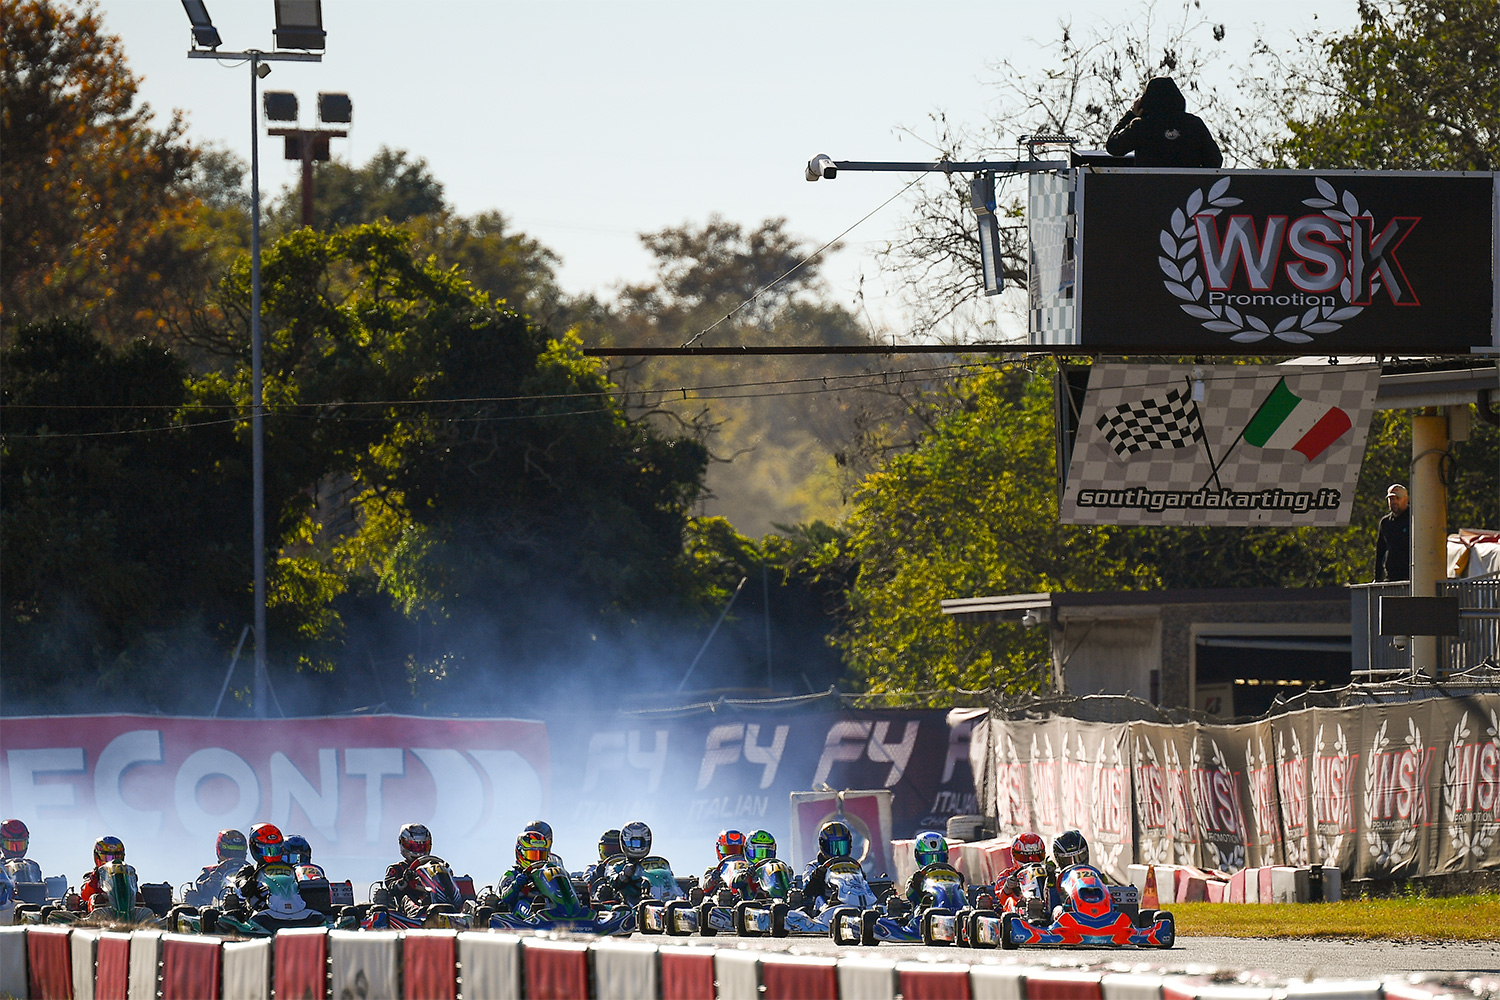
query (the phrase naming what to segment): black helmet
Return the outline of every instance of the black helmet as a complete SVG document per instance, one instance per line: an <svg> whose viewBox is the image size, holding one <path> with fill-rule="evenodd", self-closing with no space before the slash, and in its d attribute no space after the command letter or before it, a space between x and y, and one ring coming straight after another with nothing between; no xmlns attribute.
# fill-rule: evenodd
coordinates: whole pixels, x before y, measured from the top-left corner
<svg viewBox="0 0 1500 1000"><path fill-rule="evenodd" d="M622 853L621 842L621 831L617 829L611 829L604 832L601 836L598 843L600 860L603 861Z"/></svg>
<svg viewBox="0 0 1500 1000"><path fill-rule="evenodd" d="M1053 858L1060 869L1076 865L1088 865L1090 860L1089 844L1078 830L1067 830L1054 839L1052 846Z"/></svg>
<svg viewBox="0 0 1500 1000"><path fill-rule="evenodd" d="M247 839L245 834L236 829L226 829L219 832L216 839L216 855L220 862L235 859L243 862L247 856Z"/></svg>
<svg viewBox="0 0 1500 1000"><path fill-rule="evenodd" d="M828 857L848 857L852 855L853 843L852 832L846 823L835 820L824 824L818 834L819 850Z"/></svg>

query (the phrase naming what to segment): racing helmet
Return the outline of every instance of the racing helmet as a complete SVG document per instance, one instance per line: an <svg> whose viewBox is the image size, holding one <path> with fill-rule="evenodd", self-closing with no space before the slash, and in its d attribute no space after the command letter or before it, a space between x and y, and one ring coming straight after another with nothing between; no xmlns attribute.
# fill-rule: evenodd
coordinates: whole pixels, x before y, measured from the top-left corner
<svg viewBox="0 0 1500 1000"><path fill-rule="evenodd" d="M756 830L746 839L745 855L751 862L758 862L771 859L776 857L776 842L773 836L766 830Z"/></svg>
<svg viewBox="0 0 1500 1000"><path fill-rule="evenodd" d="M258 864L274 863L281 860L284 847L284 839L278 827L270 823L260 823L251 827L248 843L249 852L253 861Z"/></svg>
<svg viewBox="0 0 1500 1000"><path fill-rule="evenodd" d="M598 843L600 860L602 861L622 853L621 844L621 832L618 828L605 831L601 836Z"/></svg>
<svg viewBox="0 0 1500 1000"><path fill-rule="evenodd" d="M116 837L107 835L97 839L94 846L93 853L95 867L98 868L110 860L123 862L125 857L125 849L122 841Z"/></svg>
<svg viewBox="0 0 1500 1000"><path fill-rule="evenodd" d="M398 842L403 859L409 861L430 854L432 846L432 838L430 832L426 826L418 823L409 823L402 826L398 835Z"/></svg>
<svg viewBox="0 0 1500 1000"><path fill-rule="evenodd" d="M9 819L0 824L0 851L6 859L20 858L24 857L29 845L29 830L24 822L18 819Z"/></svg>
<svg viewBox="0 0 1500 1000"><path fill-rule="evenodd" d="M1054 839L1052 849L1054 859L1059 869L1075 865L1089 865L1090 857L1088 842L1078 830L1067 830Z"/></svg>
<svg viewBox="0 0 1500 1000"><path fill-rule="evenodd" d="M550 844L540 831L526 830L519 835L516 842L516 861L518 866L524 867L548 859L550 852Z"/></svg>
<svg viewBox="0 0 1500 1000"><path fill-rule="evenodd" d="M554 836L552 827L547 822L540 820L529 822L523 829L527 831L541 832L548 842L549 846L552 844Z"/></svg>
<svg viewBox="0 0 1500 1000"><path fill-rule="evenodd" d="M853 840L851 831L847 824L841 821L835 820L824 824L818 834L819 850L828 857L848 857L852 855Z"/></svg>
<svg viewBox="0 0 1500 1000"><path fill-rule="evenodd" d="M237 860L243 862L247 854L247 840L245 834L235 829L224 829L217 834L215 848L218 861Z"/></svg>
<svg viewBox="0 0 1500 1000"><path fill-rule="evenodd" d="M947 840L941 835L932 831L928 831L921 834L916 840L914 846L914 852L916 863L920 867L935 863L947 863L949 854Z"/></svg>
<svg viewBox="0 0 1500 1000"><path fill-rule="evenodd" d="M648 825L638 820L625 825L621 830L621 848L624 855L634 861L638 861L650 854L652 842L652 834Z"/></svg>
<svg viewBox="0 0 1500 1000"><path fill-rule="evenodd" d="M311 863L311 847L306 838L300 835L293 835L286 838L283 845L282 856L285 862L294 866Z"/></svg>
<svg viewBox="0 0 1500 1000"><path fill-rule="evenodd" d="M1015 837L1011 845L1011 855L1013 863L1019 865L1042 864L1046 859L1047 846L1040 836L1033 832L1024 832Z"/></svg>
<svg viewBox="0 0 1500 1000"><path fill-rule="evenodd" d="M740 830L724 830L719 834L716 844L717 859L721 861L732 856L741 856L745 855L746 840L745 836Z"/></svg>

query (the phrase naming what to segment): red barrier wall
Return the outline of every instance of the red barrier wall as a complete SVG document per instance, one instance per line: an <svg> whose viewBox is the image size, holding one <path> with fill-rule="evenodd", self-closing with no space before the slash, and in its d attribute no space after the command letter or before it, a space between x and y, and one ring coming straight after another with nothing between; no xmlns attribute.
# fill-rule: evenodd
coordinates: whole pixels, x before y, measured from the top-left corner
<svg viewBox="0 0 1500 1000"><path fill-rule="evenodd" d="M326 931L286 930L277 933L273 948L273 974L275 995L279 998L291 998L295 1000L321 1000L328 994L328 941Z"/></svg>
<svg viewBox="0 0 1500 1000"><path fill-rule="evenodd" d="M761 979L766 1000L824 1000L838 996L837 964L835 959L792 958L766 954L761 961Z"/></svg>
<svg viewBox="0 0 1500 1000"><path fill-rule="evenodd" d="M970 1000L972 995L967 968L944 970L935 965L931 970L898 966L900 993L907 1000Z"/></svg>
<svg viewBox="0 0 1500 1000"><path fill-rule="evenodd" d="M100 936L96 957L97 966L95 992L95 1000L128 1000L130 936L106 933Z"/></svg>
<svg viewBox="0 0 1500 1000"><path fill-rule="evenodd" d="M188 939L166 936L162 944L162 1000L217 1000L221 991L221 939L214 937L199 939Z"/></svg>
<svg viewBox="0 0 1500 1000"><path fill-rule="evenodd" d="M716 993L713 956L712 950L695 950L663 948L660 952L660 984L662 1000L715 1000Z"/></svg>
<svg viewBox="0 0 1500 1000"><path fill-rule="evenodd" d="M1102 1000L1102 989L1099 975L1095 973L1079 972L1069 972L1058 970L1033 973L1028 973L1025 978L1025 991L1027 1000Z"/></svg>
<svg viewBox="0 0 1500 1000"><path fill-rule="evenodd" d="M589 957L586 945L563 942L544 942L528 940L523 944L524 981L528 1000L589 1000Z"/></svg>
<svg viewBox="0 0 1500 1000"><path fill-rule="evenodd" d="M39 927L30 927L26 933L29 986L29 995L36 1000L71 1000L73 994L70 933L67 928Z"/></svg>
<svg viewBox="0 0 1500 1000"><path fill-rule="evenodd" d="M457 1000L457 938L455 933L440 931L409 931L402 937L403 992L404 1000Z"/></svg>

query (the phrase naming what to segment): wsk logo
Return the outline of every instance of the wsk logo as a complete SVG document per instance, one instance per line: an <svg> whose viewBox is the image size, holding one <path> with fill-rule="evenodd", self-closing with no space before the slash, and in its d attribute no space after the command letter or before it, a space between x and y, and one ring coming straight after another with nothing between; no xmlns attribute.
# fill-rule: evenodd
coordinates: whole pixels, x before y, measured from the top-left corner
<svg viewBox="0 0 1500 1000"><path fill-rule="evenodd" d="M1222 177L1209 190L1196 189L1159 234L1164 255L1157 258L1167 291L1179 300L1179 307L1211 332L1229 334L1232 341L1249 344L1271 337L1293 344L1311 343L1314 335L1332 333L1381 298L1401 307L1420 304L1396 253L1421 218L1398 215L1380 224L1350 191L1337 192L1326 179L1313 178L1317 196L1302 199L1302 204L1315 211L1302 215L1223 214L1243 202L1227 194L1232 177Z"/></svg>

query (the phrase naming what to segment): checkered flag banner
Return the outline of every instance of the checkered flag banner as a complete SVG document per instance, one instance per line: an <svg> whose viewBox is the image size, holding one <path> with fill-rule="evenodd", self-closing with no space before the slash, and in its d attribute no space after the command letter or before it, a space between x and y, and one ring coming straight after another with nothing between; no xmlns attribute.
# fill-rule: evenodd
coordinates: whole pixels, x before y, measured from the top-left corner
<svg viewBox="0 0 1500 1000"><path fill-rule="evenodd" d="M1122 458L1144 451L1182 448L1203 439L1203 431L1198 410L1182 389L1173 389L1164 396L1133 403L1122 404L1103 413L1095 424L1116 452Z"/></svg>

